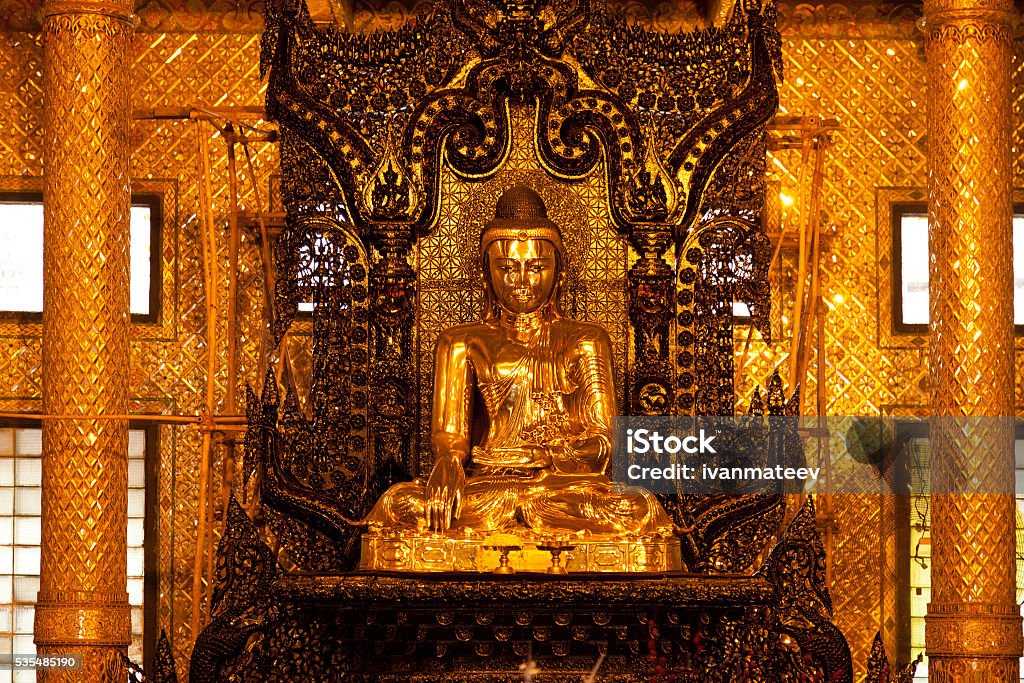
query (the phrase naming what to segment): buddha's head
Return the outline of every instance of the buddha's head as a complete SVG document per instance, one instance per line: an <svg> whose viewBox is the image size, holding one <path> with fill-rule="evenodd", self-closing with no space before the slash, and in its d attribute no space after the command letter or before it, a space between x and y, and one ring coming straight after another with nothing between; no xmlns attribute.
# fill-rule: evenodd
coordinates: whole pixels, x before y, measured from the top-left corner
<svg viewBox="0 0 1024 683"><path fill-rule="evenodd" d="M534 190L522 185L508 189L498 200L494 219L485 226L481 238L481 245L485 299L484 319L495 319L503 311L515 315L525 315L543 310L559 315L558 300L564 261L564 250L558 226L549 219L542 199Z"/></svg>

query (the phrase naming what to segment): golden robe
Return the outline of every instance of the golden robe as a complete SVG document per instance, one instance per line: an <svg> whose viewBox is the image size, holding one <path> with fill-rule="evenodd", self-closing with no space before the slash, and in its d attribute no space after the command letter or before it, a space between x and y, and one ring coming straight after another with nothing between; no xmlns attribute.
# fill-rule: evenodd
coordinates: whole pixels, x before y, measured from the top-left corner
<svg viewBox="0 0 1024 683"><path fill-rule="evenodd" d="M636 535L672 534L671 522L654 496L640 488L614 492L608 475L612 447L611 419L615 412L610 339L600 326L570 320L546 313L532 329L513 331L499 321L471 323L442 332L437 345L432 438L435 456L450 453L465 454L466 480L458 515L450 527L457 532L467 528L479 533L512 532L525 528L535 535L554 536L569 533L615 538ZM425 526L427 494L424 484L418 481L394 485L383 495L366 520L385 529L416 529Z"/></svg>

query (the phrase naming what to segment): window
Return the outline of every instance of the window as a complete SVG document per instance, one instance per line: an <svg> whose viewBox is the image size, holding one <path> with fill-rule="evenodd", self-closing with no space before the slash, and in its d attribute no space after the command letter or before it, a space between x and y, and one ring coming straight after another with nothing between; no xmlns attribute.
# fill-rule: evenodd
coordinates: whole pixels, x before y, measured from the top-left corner
<svg viewBox="0 0 1024 683"><path fill-rule="evenodd" d="M36 651L33 638L34 607L39 589L42 433L37 421L26 420L17 426L0 427L0 654L33 655ZM143 660L144 640L147 653L152 651L156 611L155 533L156 429L132 427L129 431L128 462L128 487L127 559L128 595L132 618L132 642L129 649L129 657L140 664ZM34 670L8 672L0 671L0 682L22 683L36 680Z"/></svg>
<svg viewBox="0 0 1024 683"><path fill-rule="evenodd" d="M927 333L929 320L929 262L927 204L916 202L892 206L894 254L896 261L893 268L894 282L894 303L893 320L897 332L921 334ZM1017 207L1013 220L1014 320L1018 327L1024 326L1024 207Z"/></svg>
<svg viewBox="0 0 1024 683"><path fill-rule="evenodd" d="M341 247L338 244L339 239L334 239L328 234L318 234L310 244L302 245L299 250L299 271L297 275L297 281L300 297L297 309L299 315L310 319L315 308L314 301L317 297L318 291L325 287L332 287L338 285L347 286L351 284ZM343 237L340 242L344 244Z"/></svg>
<svg viewBox="0 0 1024 683"><path fill-rule="evenodd" d="M6 193L0 196L0 242L6 246L0 253L0 311L27 321L40 321L43 304L43 206L41 193ZM160 227L162 218L160 197L153 195L133 195L131 211L130 265L130 309L134 323L153 323L159 319L160 266L159 249Z"/></svg>
<svg viewBox="0 0 1024 683"><path fill-rule="evenodd" d="M897 440L906 459L911 496L897 496L896 507L898 516L902 505L903 529L902 542L897 534L897 542L901 544L902 566L897 574L897 595L902 595L897 611L897 659L902 662L911 660L925 652L925 617L931 597L931 507L930 486L930 443L927 422L900 423L897 428ZM1024 457L1024 425L1018 425L1015 443L1017 523L1017 568L1018 582L1024 573ZM914 681L928 681L927 658L917 668ZM1024 658L1022 658L1021 679L1024 682ZM1024 586L1018 583L1018 601Z"/></svg>

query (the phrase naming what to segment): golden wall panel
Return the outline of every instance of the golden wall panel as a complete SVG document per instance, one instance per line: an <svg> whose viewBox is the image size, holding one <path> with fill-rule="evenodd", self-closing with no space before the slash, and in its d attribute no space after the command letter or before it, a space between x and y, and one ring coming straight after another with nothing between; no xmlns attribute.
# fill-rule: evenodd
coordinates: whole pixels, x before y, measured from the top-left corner
<svg viewBox="0 0 1024 683"><path fill-rule="evenodd" d="M889 348L879 312L892 287L879 274L878 262L890 247L878 233L885 210L879 212L879 188L921 187L926 182L923 40L918 36L904 37L901 23L890 24L886 38L862 37L884 33L880 26L862 25L847 38L785 36L786 80L781 92L781 112L790 115L815 115L839 120L826 155L821 207L836 230L823 263L822 290L828 309L825 321L825 412L831 415L880 415L888 404L928 405L926 344ZM892 546L892 522L879 495L838 496L833 505L835 535L830 546L831 590L838 624L850 642L857 679L863 675L874 632L881 629L892 652L895 629L891 587L884 586L882 576L893 576L886 548ZM786 376L793 322L786 317L791 311L795 277L793 256L786 256L773 284L783 324L781 337L769 346L755 335L747 365L749 374L738 383L741 396L749 399L755 381L765 387L770 372L778 366ZM784 230L799 230L801 151L776 151L769 160L768 171L782 193L795 202L783 211ZM836 10L830 22L819 13L791 27L818 36L838 36L853 14ZM816 413L817 359L812 353L802 393L806 413ZM737 347L740 354L746 342L746 328L737 331ZM904 17L905 7L892 9Z"/></svg>
<svg viewBox="0 0 1024 683"><path fill-rule="evenodd" d="M182 414L197 414L203 409L208 349L198 213L199 160L196 150L196 134L209 136L212 201L219 248L220 302L217 354L216 396L222 406L226 379L226 310L228 255L228 171L226 144L208 125L177 121L136 121L133 132L135 148L132 160L133 178L176 178L179 186L179 210L176 225L178 248L175 272L178 330L175 340L162 344L138 344L133 365L141 368L150 376L145 395L147 399L166 402L170 410ZM159 106L261 106L264 87L258 76L258 36L249 34L200 34L164 33L139 35L134 64L134 104L137 109ZM158 625L174 633L175 653L181 663L191 648L192 572L196 534L200 433L194 428L162 428L161 459L171 467L161 467L160 494L160 592L162 596ZM239 396L244 396L244 381L255 382L262 301L262 269L254 243L244 235L240 253L239 346ZM255 142L251 147L261 200L267 203L269 179L278 166L276 145ZM242 148L237 148L241 210L256 210L250 175ZM213 487L220 490L220 450L215 452Z"/></svg>

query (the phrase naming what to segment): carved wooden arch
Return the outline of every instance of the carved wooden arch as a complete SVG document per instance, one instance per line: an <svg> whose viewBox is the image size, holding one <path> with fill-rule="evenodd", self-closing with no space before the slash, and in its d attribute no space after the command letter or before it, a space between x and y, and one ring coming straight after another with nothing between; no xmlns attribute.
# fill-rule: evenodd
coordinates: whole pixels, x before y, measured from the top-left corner
<svg viewBox="0 0 1024 683"><path fill-rule="evenodd" d="M315 220L331 220L360 242L367 256L367 318L362 322L370 365L362 378L373 391L348 387L351 399L366 397L365 455L349 482L368 493L359 505L329 503L322 491L293 488L272 492L276 506L343 544L350 564L355 533L344 521L363 516L384 486L409 476L418 450L417 386L413 334L417 275L407 259L411 246L435 228L443 167L469 182L491 179L503 166L511 148L510 106L534 107L533 146L542 169L559 182L574 183L592 173L604 173L611 222L637 253L628 275L628 310L632 334L632 365L626 369L626 412L655 415L694 412L696 403L683 404L674 353L679 346L676 332L683 245L711 219L740 221L752 235L763 202L764 126L776 111L781 57L773 1L738 0L729 23L684 34L663 34L627 24L600 0L440 0L427 16L395 30L372 34L348 34L314 25L303 0L270 0L260 66L269 75L267 110L281 127L282 189L288 224L278 241L275 340L280 341L296 310L301 272L295 260L316 246ZM351 457L349 441L341 438L323 466ZM277 471L292 445L267 453L267 471ZM298 421L286 397L282 426ZM724 379L713 372L695 381L717 387ZM708 296L690 288L691 302ZM330 348L314 331L314 346ZM318 390L345 393L323 384Z"/></svg>
<svg viewBox="0 0 1024 683"><path fill-rule="evenodd" d="M525 102L537 105L536 145L545 168L566 181L592 172L602 156L607 163L611 212L621 230L629 235L637 222L668 222L676 227L677 239L698 217L703 193L724 158L775 114L778 102L776 78L782 59L773 0L739 0L729 23L684 34L665 34L626 24L598 0L452 0L438 3L426 18L393 31L365 35L315 27L302 0L269 1L260 64L270 76L266 107L286 135L295 135L308 144L345 200L351 219L363 234L380 220L409 222L422 235L436 223L441 161L466 178L485 178L499 170L509 146L508 102ZM286 149L283 161L286 175L293 160Z"/></svg>

